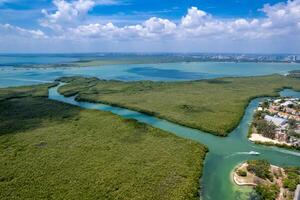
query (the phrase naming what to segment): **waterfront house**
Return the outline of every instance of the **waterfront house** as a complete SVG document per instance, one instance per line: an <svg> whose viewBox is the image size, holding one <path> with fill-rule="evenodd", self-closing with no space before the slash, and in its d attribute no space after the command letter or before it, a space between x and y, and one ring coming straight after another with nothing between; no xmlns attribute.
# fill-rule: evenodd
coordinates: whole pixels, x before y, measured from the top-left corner
<svg viewBox="0 0 300 200"><path fill-rule="evenodd" d="M281 106L286 107L290 105L295 104L291 101L287 101L285 102L280 104Z"/></svg>
<svg viewBox="0 0 300 200"><path fill-rule="evenodd" d="M285 125L288 121L287 119L282 118L274 116L266 115L264 119L269 122L272 122L275 126L280 127Z"/></svg>

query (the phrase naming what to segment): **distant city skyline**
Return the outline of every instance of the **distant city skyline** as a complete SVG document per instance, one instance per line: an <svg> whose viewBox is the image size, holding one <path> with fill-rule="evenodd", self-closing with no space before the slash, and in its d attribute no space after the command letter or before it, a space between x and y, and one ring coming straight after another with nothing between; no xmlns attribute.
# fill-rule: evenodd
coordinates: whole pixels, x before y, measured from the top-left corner
<svg viewBox="0 0 300 200"><path fill-rule="evenodd" d="M43 0L36 1L21 0L0 0L0 53L27 53L110 52L188 52L261 53L300 53L300 0L288 1L268 0L231 0L224 2L213 0L190 0L184 1L176 0L172 1L164 0L143 1L133 0Z"/></svg>

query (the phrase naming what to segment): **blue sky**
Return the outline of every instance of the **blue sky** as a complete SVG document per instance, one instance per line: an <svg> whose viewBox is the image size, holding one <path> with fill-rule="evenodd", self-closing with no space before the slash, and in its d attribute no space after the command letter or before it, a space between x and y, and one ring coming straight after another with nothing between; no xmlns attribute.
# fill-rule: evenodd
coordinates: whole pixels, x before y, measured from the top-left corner
<svg viewBox="0 0 300 200"><path fill-rule="evenodd" d="M300 48L294 43L300 41L296 33L300 33L300 0L289 1L275 0L153 0L149 1L135 0L40 0L36 1L28 0L0 0L0 43L2 41L1 52L44 51L59 52L84 51L133 51L169 51L200 52L248 52L252 53L295 52L300 52Z"/></svg>
<svg viewBox="0 0 300 200"><path fill-rule="evenodd" d="M141 21L151 17L162 17L175 20L179 20L186 12L189 7L196 6L215 16L227 18L244 17L248 18L257 17L261 17L264 15L260 10L265 3L274 4L282 1L279 0L153 0L149 1L135 0L129 0L110 5L96 5L89 13L94 16L105 16L105 20L109 17L115 18L119 16L121 20L124 15L134 22L134 20ZM20 26L25 25L28 27L35 27L38 25L37 18L41 18L43 16L41 10L46 8L55 10L51 0L40 0L36 1L28 0L4 0L0 5L0 23L13 23ZM29 16L19 15L16 13L25 13ZM17 15L11 15L5 13L12 13ZM26 21L21 19L25 17Z"/></svg>

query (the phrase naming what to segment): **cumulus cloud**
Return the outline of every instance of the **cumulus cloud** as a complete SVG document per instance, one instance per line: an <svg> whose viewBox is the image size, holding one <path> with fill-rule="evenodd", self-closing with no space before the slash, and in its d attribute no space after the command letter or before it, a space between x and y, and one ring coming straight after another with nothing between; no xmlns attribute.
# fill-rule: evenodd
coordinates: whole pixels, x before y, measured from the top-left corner
<svg viewBox="0 0 300 200"><path fill-rule="evenodd" d="M170 35L168 34L173 34L176 29L176 24L172 22L167 19L163 19L155 17L152 17L143 23L144 26L147 31L148 32L152 34L165 34Z"/></svg>
<svg viewBox="0 0 300 200"><path fill-rule="evenodd" d="M289 1L285 3L280 3L273 5L265 5L261 10L267 16L263 18L253 19L238 18L240 19L227 19L217 18L206 12L195 7L189 8L186 15L182 17L181 21L176 23L169 20L156 17L153 17L139 24L128 26L117 26L112 23L103 24L97 23L81 24L77 26L65 22L74 21L87 16L88 11L95 6L97 2L92 0L80 0L71 2L67 2L63 0L55 0L54 2L57 7L57 11L51 14L44 10L46 19L43 21L43 25L58 29L63 29L62 24L68 36L79 37L86 37L116 39L129 39L133 37L137 37L146 39L153 38L160 38L166 36L181 39L205 37L214 38L240 39L243 38L253 39L264 38L300 32L300 0ZM104 2L109 0L104 0Z"/></svg>
<svg viewBox="0 0 300 200"><path fill-rule="evenodd" d="M48 12L45 8L41 11L44 15L44 19L40 20L40 24L41 26L50 28L54 30L58 31L62 30L64 26L67 26L81 23L86 17L89 11L93 9L96 5L113 5L120 4L120 2L116 0L78 0L74 1L58 0L54 0L53 3L56 8L56 11L52 12Z"/></svg>
<svg viewBox="0 0 300 200"><path fill-rule="evenodd" d="M211 17L204 11L200 10L196 7L191 7L188 11L187 15L183 17L181 21L181 25L184 27L191 28L196 27L202 25L207 21L211 20Z"/></svg>
<svg viewBox="0 0 300 200"><path fill-rule="evenodd" d="M114 39L129 40L133 38L147 39L152 38L161 38L167 35L173 35L176 30L176 24L166 19L156 18L158 17L153 17L140 24L135 25L120 27L116 26L112 23L102 24L97 23L95 24L81 25L77 27L71 28L68 29L64 37L69 37L71 36L79 38L81 37L104 38Z"/></svg>
<svg viewBox="0 0 300 200"><path fill-rule="evenodd" d="M280 3L273 5L267 4L260 10L265 13L266 17L265 18L251 19L246 19L244 18L227 20L223 19L216 18L197 8L193 7L189 9L187 15L182 18L181 23L181 31L184 36L191 35L195 37L210 36L222 37L236 39L241 38L252 39L263 38L267 38L273 36L285 35L290 34L300 33L299 25L300 19L300 0L296 0L292 1L289 1L285 3Z"/></svg>
<svg viewBox="0 0 300 200"><path fill-rule="evenodd" d="M134 41L135 43L139 41L152 40L175 41L173 40L184 41L190 40L199 41L215 41L213 40L234 41L238 40L243 41L259 40L262 41L272 39L276 37L283 41L293 35L300 40L300 0L289 0L285 2L272 5L266 4L260 11L264 13L266 17L248 19L248 18L225 19L216 17L207 12L196 7L192 7L188 9L186 14L178 21L174 21L157 17L152 17L138 24L121 26L111 23L101 23L93 18L93 22L89 21L89 12L97 5L111 5L120 3L120 1L114 0L54 0L53 3L55 7L54 11L41 10L45 17L40 20L40 25L46 29L43 33L41 30L29 30L9 25L0 25L0 34L17 32L15 33L19 35L30 35L33 37L43 37L78 40L79 39L88 41L90 38L111 41ZM47 28L51 30L51 35L46 36Z"/></svg>
<svg viewBox="0 0 300 200"><path fill-rule="evenodd" d="M61 30L63 25L65 25L76 22L86 16L89 10L93 8L95 4L95 2L91 0L80 0L72 2L68 2L64 0L54 0L53 3L55 5L57 10L53 13L49 13L47 10L43 9L42 12L45 16L45 17L41 22L40 24L45 27L48 27L57 30Z"/></svg>

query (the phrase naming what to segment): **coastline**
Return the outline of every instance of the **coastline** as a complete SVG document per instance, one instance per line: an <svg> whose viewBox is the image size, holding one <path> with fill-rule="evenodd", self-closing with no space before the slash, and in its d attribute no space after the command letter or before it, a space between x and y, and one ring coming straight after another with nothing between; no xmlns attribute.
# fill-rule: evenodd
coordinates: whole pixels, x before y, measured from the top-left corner
<svg viewBox="0 0 300 200"><path fill-rule="evenodd" d="M249 141L255 144L267 146L274 147L276 147L289 150L296 151L296 152L300 152L300 147L296 147L284 142L281 142L264 137L259 135L260 136L255 136L259 134L252 133L252 122L249 129L248 137L247 135Z"/></svg>
<svg viewBox="0 0 300 200"><path fill-rule="evenodd" d="M249 171L248 167L250 161L246 161L241 163L235 167L231 174L231 178L236 186L244 187L247 186L251 187L256 193L259 196L269 195L267 191L270 190L276 195L272 199L274 198L283 200L288 199L293 199L293 197L298 196L294 193L298 190L293 189L288 185L286 185L286 181L290 182L292 180L297 180L292 178L288 168L285 168L270 164L269 163L268 170L270 174L270 177L261 178L258 174L262 174L254 171L250 171ZM253 162L250 168L253 170ZM245 171L245 174L241 173ZM262 165L261 167L265 168ZM259 160L255 160L258 162Z"/></svg>
<svg viewBox="0 0 300 200"><path fill-rule="evenodd" d="M198 125L189 124L172 118L172 117L161 114L156 112L125 105L120 103L114 103L107 101L101 101L99 100L95 101L82 97L78 96L76 97L76 101L82 102L97 103L105 104L131 110L142 113L148 115L156 117L160 119L169 121L180 125L185 127L194 129L210 134L220 137L227 137L238 127L244 116L246 111L246 109L249 105L254 99L272 97L278 97L280 96L279 92L285 89L291 89L295 91L299 91L291 87L283 87L281 88L280 88L275 91L274 92L278 93L275 95L265 95L253 96L248 99L239 118L236 122L232 123L232 127L229 128L223 132L220 132L205 128L202 127ZM70 97L70 95L66 95L62 93L59 93L66 97ZM204 80L194 80L190 82L197 81L206 81L206 79ZM54 81L58 81L60 80L56 80ZM215 78L218 79L220 78Z"/></svg>
<svg viewBox="0 0 300 200"><path fill-rule="evenodd" d="M288 143L284 142L282 142L268 138L256 133L252 133L250 136L249 140L253 142L269 143L271 144L273 143L275 145L286 145L292 147L292 145Z"/></svg>
<svg viewBox="0 0 300 200"><path fill-rule="evenodd" d="M239 177L236 173L236 170L242 167L246 167L247 163L245 162L243 162L239 164L232 170L231 174L231 178L234 183L239 186L248 186L252 187L257 186L257 184L249 182L247 183L248 182L244 182L240 180L239 180L238 176Z"/></svg>

